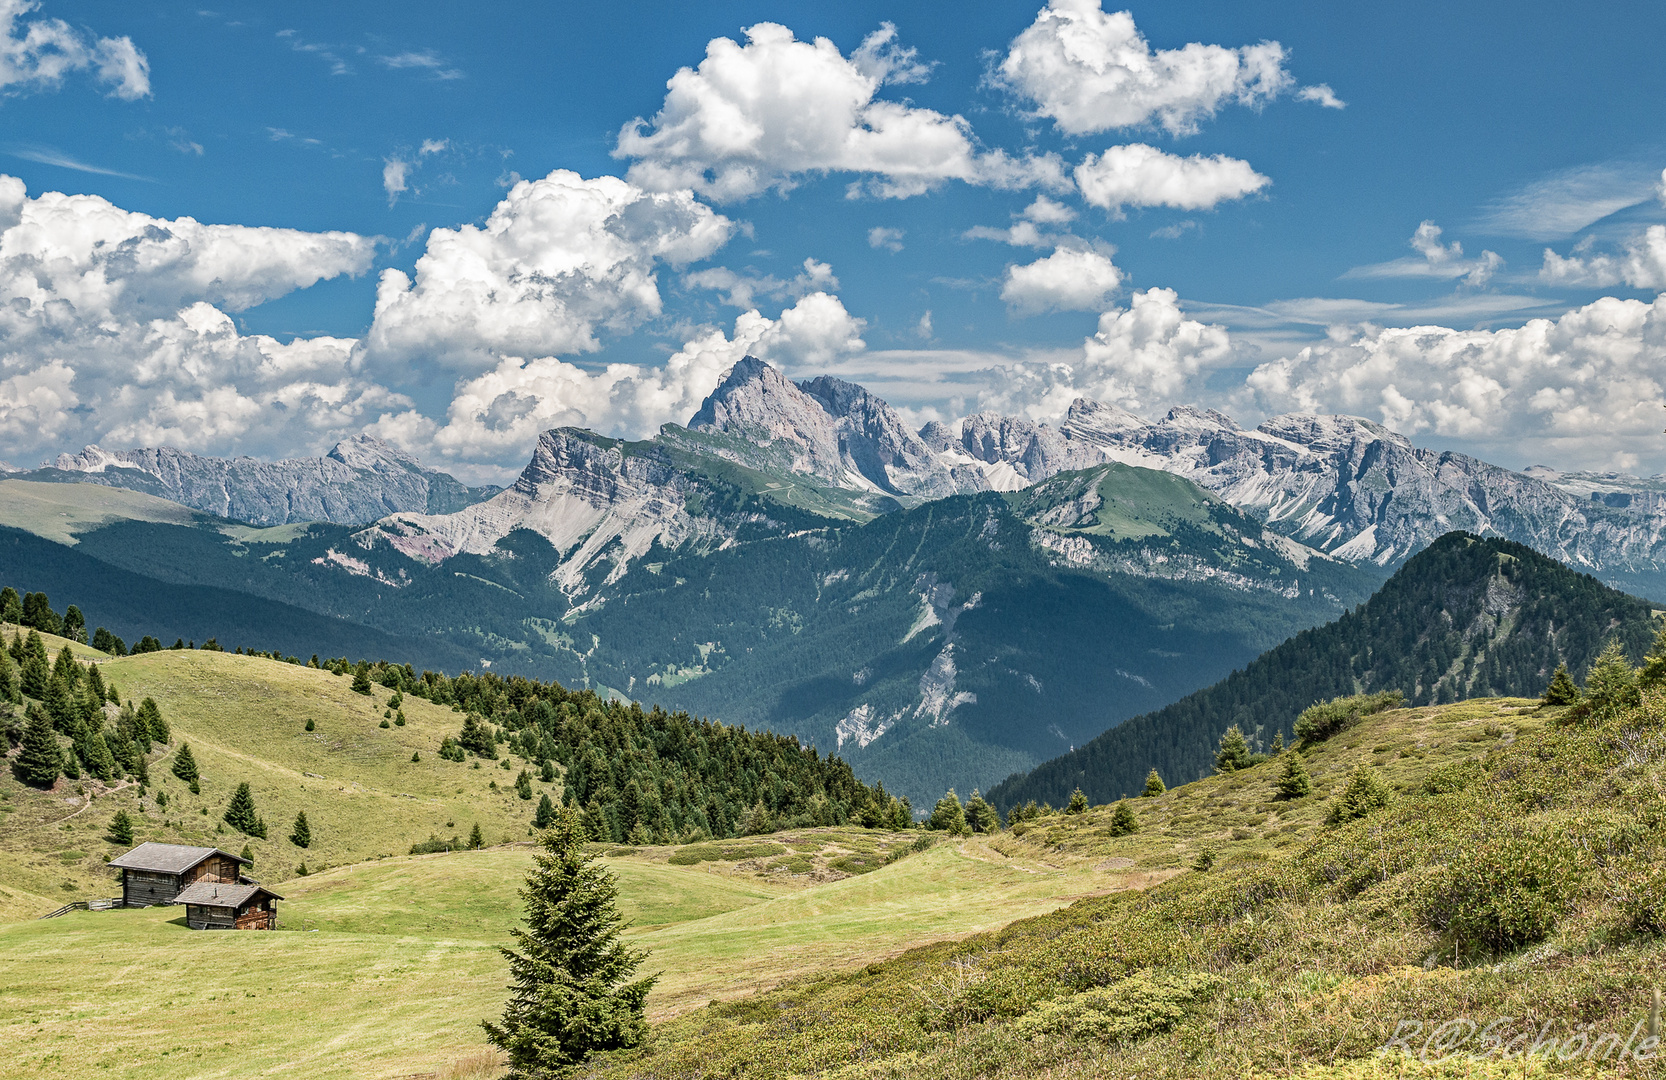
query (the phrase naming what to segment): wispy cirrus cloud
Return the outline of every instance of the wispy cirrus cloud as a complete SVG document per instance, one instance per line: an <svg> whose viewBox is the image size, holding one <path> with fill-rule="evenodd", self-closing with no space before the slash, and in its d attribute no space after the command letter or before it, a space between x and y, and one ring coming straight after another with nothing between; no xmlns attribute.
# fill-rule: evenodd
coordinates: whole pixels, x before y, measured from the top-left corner
<svg viewBox="0 0 1666 1080"><path fill-rule="evenodd" d="M143 176L84 162L56 148L33 146L15 146L7 149L6 153L15 158L86 173L154 183L154 178Z"/></svg>
<svg viewBox="0 0 1666 1080"><path fill-rule="evenodd" d="M1487 206L1474 225L1480 232L1536 240L1564 239L1619 211L1650 200L1658 195L1658 177L1648 168L1619 163L1603 163L1576 167L1556 172L1532 182Z"/></svg>
<svg viewBox="0 0 1666 1080"><path fill-rule="evenodd" d="M385 67L395 70L414 69L428 72L436 79L449 81L464 78L465 74L462 70L449 62L432 49L408 50L396 53L376 55L375 59Z"/></svg>

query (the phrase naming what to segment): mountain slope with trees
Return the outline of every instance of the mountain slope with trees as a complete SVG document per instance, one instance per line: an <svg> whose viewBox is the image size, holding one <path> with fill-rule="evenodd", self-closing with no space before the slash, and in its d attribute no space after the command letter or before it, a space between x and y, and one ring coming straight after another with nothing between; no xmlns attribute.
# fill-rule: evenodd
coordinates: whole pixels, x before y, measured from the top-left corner
<svg viewBox="0 0 1666 1080"><path fill-rule="evenodd" d="M1334 622L1299 633L1217 684L1113 728L1074 751L1003 781L987 794L1002 810L1031 800L1061 805L1078 786L1096 803L1139 792L1151 767L1171 784L1187 782L1211 771L1222 734L1234 725L1263 747L1279 733L1289 739L1296 716L1315 702L1359 693L1398 690L1413 704L1434 704L1490 695L1538 696L1562 662L1581 678L1609 639L1617 639L1634 660L1643 657L1658 624L1649 605L1514 542L1451 532L1408 561L1368 602Z"/></svg>

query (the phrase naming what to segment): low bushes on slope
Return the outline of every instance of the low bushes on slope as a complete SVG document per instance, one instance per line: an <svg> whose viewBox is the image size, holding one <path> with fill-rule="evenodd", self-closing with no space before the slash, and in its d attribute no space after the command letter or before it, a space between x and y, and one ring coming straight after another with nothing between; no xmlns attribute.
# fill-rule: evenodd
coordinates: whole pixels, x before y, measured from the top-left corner
<svg viewBox="0 0 1666 1080"><path fill-rule="evenodd" d="M705 1009L659 1028L652 1046L628 1058L598 1063L592 1075L650 1077L770 1075L907 1077L1046 1076L1238 1077L1262 1074L1326 1077L1505 1075L1484 1059L1426 1063L1373 1058L1405 1021L1509 1020L1510 1031L1552 1032L1555 1053L1617 1030L1622 1041L1647 1015L1652 987L1666 980L1666 871L1666 788L1666 692L1653 690L1636 706L1605 719L1550 726L1493 745L1459 783L1408 783L1388 806L1328 827L1286 857L1269 846L1141 892L1103 896L969 940L932 945L883 964L787 986L769 994ZM1514 1064L1512 1076L1587 1070L1590 1062L1539 1058ZM1260 765L1270 791L1279 765Z"/></svg>

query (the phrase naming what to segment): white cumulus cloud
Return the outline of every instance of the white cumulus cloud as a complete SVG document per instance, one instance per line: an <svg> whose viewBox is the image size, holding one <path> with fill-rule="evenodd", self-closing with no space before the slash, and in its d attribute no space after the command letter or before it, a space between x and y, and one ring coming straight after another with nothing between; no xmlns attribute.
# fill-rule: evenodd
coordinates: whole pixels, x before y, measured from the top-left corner
<svg viewBox="0 0 1666 1080"><path fill-rule="evenodd" d="M851 186L851 195L864 190L884 198L918 195L950 179L1009 188L1041 185L1060 190L1069 186L1056 154L1016 160L999 151L979 151L964 118L875 97L887 83L922 81L927 71L911 50L896 45L894 27L886 23L847 58L826 38L800 42L786 26L765 22L747 28L745 45L727 38L712 39L698 68L681 68L670 80L662 108L651 120L635 118L620 130L614 156L633 160L626 178L652 191L690 189L719 202L744 199L768 190L789 191L807 174L854 173L864 177Z"/></svg>
<svg viewBox="0 0 1666 1080"><path fill-rule="evenodd" d="M433 229L413 277L395 268L382 272L368 347L378 360L397 362L418 356L474 372L495 366L499 355L535 356L596 350L601 329L628 330L662 311L656 271L660 263L678 267L712 254L728 240L733 224L683 191L651 193L612 176L586 180L571 171L557 170L541 180L516 182L483 225Z"/></svg>
<svg viewBox="0 0 1666 1080"><path fill-rule="evenodd" d="M979 409L1020 413L1034 420L1057 420L1077 397L1086 397L1148 414L1172 404L1195 404L1207 397L1204 385L1211 372L1231 362L1235 352L1228 330L1187 317L1180 307L1177 294L1173 289L1154 288L1132 294L1128 308L1112 308L1101 313L1096 333L1085 340L1079 354L1029 360L980 372L988 384L978 397Z"/></svg>
<svg viewBox="0 0 1666 1080"><path fill-rule="evenodd" d="M749 354L767 359L787 370L812 369L864 349L862 320L850 316L836 296L813 292L772 320L753 309L737 317L732 335L717 327L702 329L661 367L617 363L592 371L551 356L536 359L504 358L491 370L459 383L443 424L412 410L386 414L373 427L374 432L412 452L464 464L509 460L523 454L540 432L556 426L579 426L632 438L649 438L665 423L685 423L732 365Z"/></svg>
<svg viewBox="0 0 1666 1080"><path fill-rule="evenodd" d="M1269 178L1256 172L1247 162L1222 155L1179 157L1142 143L1110 147L1103 155L1089 154L1073 173L1084 200L1120 216L1123 206L1166 206L1184 210L1202 210L1255 193L1271 183Z"/></svg>
<svg viewBox="0 0 1666 1080"><path fill-rule="evenodd" d="M1085 248L1061 248L1049 255L1028 264L1010 266L1007 270L1000 296L1018 314L1035 314L1048 311L1099 311L1122 284L1123 275L1107 253Z"/></svg>
<svg viewBox="0 0 1666 1080"><path fill-rule="evenodd" d="M1640 458L1658 459L1662 409L1666 399L1666 296L1651 302L1606 297L1554 319L1534 319L1519 328L1463 331L1437 326L1384 329L1367 327L1257 367L1246 381L1254 401L1269 412L1296 411L1364 415L1410 435L1424 433L1464 441L1519 465L1550 460L1571 467L1633 468Z"/></svg>
<svg viewBox="0 0 1666 1080"><path fill-rule="evenodd" d="M1601 253L1595 255L1571 254L1567 257L1558 256L1552 249L1546 248L1540 278L1554 284L1608 286L1623 284L1639 289L1666 290L1666 226L1654 225L1628 239L1620 255Z"/></svg>
<svg viewBox="0 0 1666 1080"><path fill-rule="evenodd" d="M996 84L1034 105L1034 114L1051 119L1067 134L1082 135L1155 123L1176 135L1194 134L1200 121L1212 117L1224 103L1259 107L1295 85L1285 66L1285 49L1275 41L1238 48L1192 43L1173 50L1152 50L1128 11L1106 13L1097 0L1052 0L1014 41L993 76Z"/></svg>
<svg viewBox="0 0 1666 1080"><path fill-rule="evenodd" d="M36 0L0 0L0 91L56 89L70 73L91 72L98 81L110 87L110 95L132 101L150 95L148 59L128 37L95 38L57 18L23 19L41 6Z"/></svg>
<svg viewBox="0 0 1666 1080"><path fill-rule="evenodd" d="M127 445L164 442L210 452L282 453L318 449L407 400L363 377L352 339L300 338L288 343L239 332L229 315L323 279L369 270L375 242L353 234L199 223L191 218L161 219L121 209L98 197L48 192L31 199L19 179L0 175L0 444L6 457L25 464L29 455L98 440Z"/></svg>

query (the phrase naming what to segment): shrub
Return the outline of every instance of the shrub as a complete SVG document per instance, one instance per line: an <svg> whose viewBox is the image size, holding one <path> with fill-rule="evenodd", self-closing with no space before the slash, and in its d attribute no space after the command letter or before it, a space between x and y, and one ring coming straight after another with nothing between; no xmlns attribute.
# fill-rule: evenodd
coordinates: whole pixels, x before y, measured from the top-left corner
<svg viewBox="0 0 1666 1080"><path fill-rule="evenodd" d="M1519 832L1479 838L1451 853L1433 897L1426 910L1426 917L1435 927L1450 931L1459 942L1480 943L1500 952L1540 941L1549 935L1575 895L1578 879L1577 859L1568 839L1548 832Z"/></svg>
<svg viewBox="0 0 1666 1080"><path fill-rule="evenodd" d="M1167 789L1156 768L1154 766L1148 773L1142 793L1142 797L1155 797L1164 794Z"/></svg>
<svg viewBox="0 0 1666 1080"><path fill-rule="evenodd" d="M1483 773L1480 763L1473 758L1441 765L1430 772L1426 777L1422 786L1423 792L1430 795L1437 795L1458 792L1463 790Z"/></svg>
<svg viewBox="0 0 1666 1080"><path fill-rule="evenodd" d="M1327 824L1335 825L1363 817L1386 808L1392 800L1392 794L1371 766L1361 764L1354 769L1345 788L1330 804L1326 818Z"/></svg>
<svg viewBox="0 0 1666 1080"><path fill-rule="evenodd" d="M963 957L952 961L946 973L929 981L917 991L923 1004L920 1017L921 1025L930 1030L952 1030L1002 1017L1016 1017L1028 1012L1045 993L1041 983L1031 972L1005 967L987 971L979 969L973 961Z"/></svg>
<svg viewBox="0 0 1666 1080"><path fill-rule="evenodd" d="M1184 1018L1188 1007L1212 994L1223 981L1209 974L1165 975L1142 972L1111 984L1048 1002L1020 1019L1014 1028L1019 1035L1028 1038L1055 1036L1106 1042L1129 1042L1171 1029Z"/></svg>
<svg viewBox="0 0 1666 1080"><path fill-rule="evenodd" d="M1079 815L1085 813L1089 805L1085 793L1078 787L1073 792L1065 811L1069 815Z"/></svg>
<svg viewBox="0 0 1666 1080"><path fill-rule="evenodd" d="M1312 705L1301 713L1295 722L1294 735L1304 742L1320 742L1351 727L1364 717L1398 707L1403 703L1404 695L1398 689L1374 693L1334 698L1329 701Z"/></svg>
<svg viewBox="0 0 1666 1080"><path fill-rule="evenodd" d="M416 843L411 846L409 854L413 855L439 853L462 849L465 845L456 835L448 839L440 839L431 834L428 840Z"/></svg>

